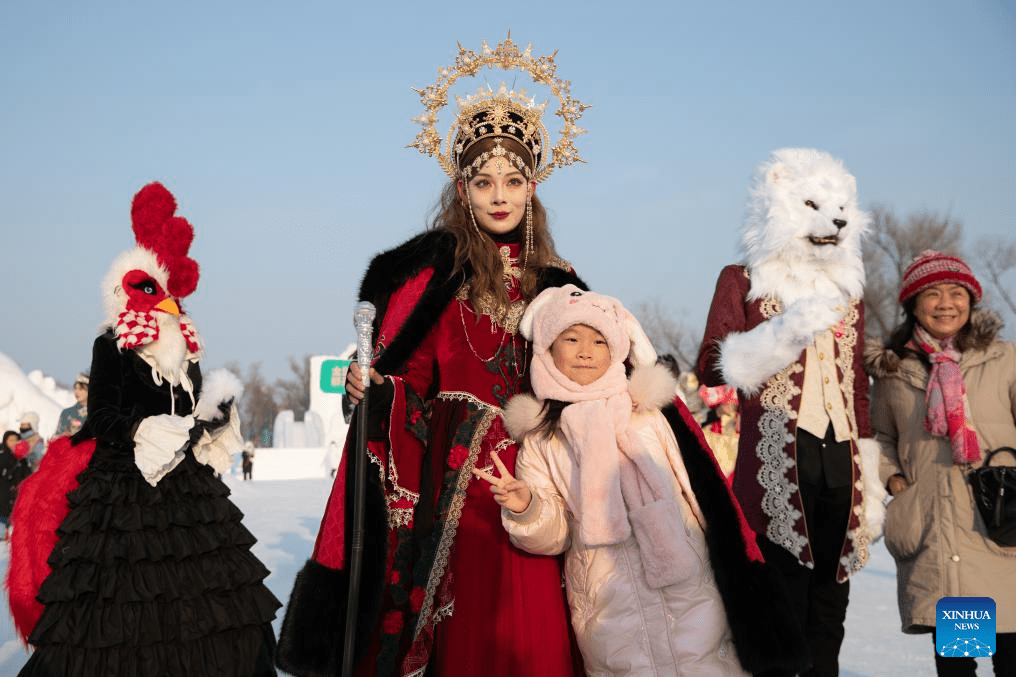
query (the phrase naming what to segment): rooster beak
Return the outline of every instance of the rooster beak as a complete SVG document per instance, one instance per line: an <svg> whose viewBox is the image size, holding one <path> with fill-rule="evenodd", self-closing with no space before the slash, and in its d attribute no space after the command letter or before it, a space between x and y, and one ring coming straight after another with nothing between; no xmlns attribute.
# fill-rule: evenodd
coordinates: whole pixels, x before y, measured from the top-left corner
<svg viewBox="0 0 1016 677"><path fill-rule="evenodd" d="M180 310L178 305L171 297L167 297L153 308L176 316L180 315Z"/></svg>

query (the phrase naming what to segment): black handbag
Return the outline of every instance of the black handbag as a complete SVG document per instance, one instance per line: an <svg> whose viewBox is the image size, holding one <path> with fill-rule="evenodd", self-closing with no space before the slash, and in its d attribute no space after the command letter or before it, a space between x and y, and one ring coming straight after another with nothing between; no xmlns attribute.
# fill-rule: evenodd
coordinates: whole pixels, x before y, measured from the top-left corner
<svg viewBox="0 0 1016 677"><path fill-rule="evenodd" d="M972 489L975 503L986 526L988 536L999 545L1010 547L1016 546L1016 466L990 466L992 458L1000 452L1008 452L1016 459L1016 449L1009 447L1001 447L989 453L982 467L970 472L969 479Z"/></svg>

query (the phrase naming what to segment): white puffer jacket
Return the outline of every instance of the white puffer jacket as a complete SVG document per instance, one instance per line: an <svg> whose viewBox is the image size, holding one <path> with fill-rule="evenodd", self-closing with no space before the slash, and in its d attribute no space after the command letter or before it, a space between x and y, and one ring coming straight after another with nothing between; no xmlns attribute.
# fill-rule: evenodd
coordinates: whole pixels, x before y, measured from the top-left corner
<svg viewBox="0 0 1016 677"><path fill-rule="evenodd" d="M727 677L744 675L732 643L725 611L710 566L699 513L674 434L658 408L634 411L630 425L654 460L672 479L684 513L687 538L697 557L694 572L683 582L654 590L647 584L638 547L634 536L617 545L587 547L571 534L577 534L582 515L578 514L577 477L573 453L561 434L548 439L533 433L526 436L516 464L516 476L528 484L535 495L528 509L520 515L503 509L502 520L514 544L531 553L551 555L567 552L565 570L572 621L589 676L632 676ZM509 429L526 429L517 422L509 421Z"/></svg>

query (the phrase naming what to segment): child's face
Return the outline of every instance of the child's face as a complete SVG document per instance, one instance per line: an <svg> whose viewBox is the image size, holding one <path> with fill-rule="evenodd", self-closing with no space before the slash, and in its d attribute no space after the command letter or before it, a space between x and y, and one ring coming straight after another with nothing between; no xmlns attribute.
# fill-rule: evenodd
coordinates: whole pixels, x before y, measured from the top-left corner
<svg viewBox="0 0 1016 677"><path fill-rule="evenodd" d="M586 325L576 324L561 332L549 348L554 364L561 373L576 383L583 386L594 382L604 375L611 363L611 358L607 341L599 331Z"/></svg>

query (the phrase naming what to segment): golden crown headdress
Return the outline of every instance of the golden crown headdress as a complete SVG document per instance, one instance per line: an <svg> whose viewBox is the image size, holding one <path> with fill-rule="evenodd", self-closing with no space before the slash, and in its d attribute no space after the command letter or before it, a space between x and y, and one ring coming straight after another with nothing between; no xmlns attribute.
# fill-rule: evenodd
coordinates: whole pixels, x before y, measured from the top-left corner
<svg viewBox="0 0 1016 677"><path fill-rule="evenodd" d="M453 179L468 178L477 162L485 161L488 154L460 170L459 160L471 145L483 138L511 138L520 143L530 154L530 163L498 145L492 154L505 155L534 181L542 181L556 168L583 161L574 144L574 138L586 131L575 123L589 106L570 96L570 82L556 78L555 52L547 56L533 57L531 44L522 52L508 34L506 39L492 50L484 40L480 53L465 49L461 45L454 66L439 68L437 82L418 91L425 109L423 114L412 119L423 127L410 146L429 156L436 156L446 173ZM437 114L448 102L448 90L460 77L473 76L483 67L525 71L536 84L546 85L558 99L560 105L555 112L563 121L560 137L547 156L546 151L549 134L541 119L547 103L538 104L523 91L510 90L503 83L497 91L488 86L463 98L457 97L458 112L445 140L442 154L442 140L437 130Z"/></svg>

